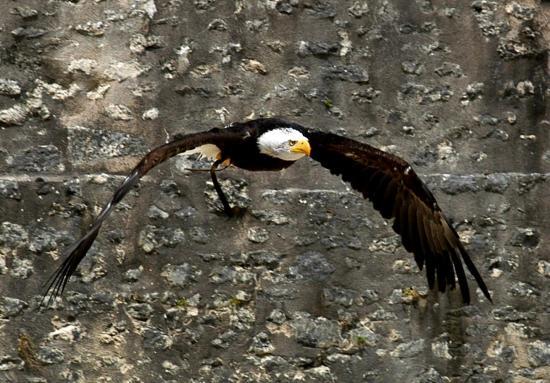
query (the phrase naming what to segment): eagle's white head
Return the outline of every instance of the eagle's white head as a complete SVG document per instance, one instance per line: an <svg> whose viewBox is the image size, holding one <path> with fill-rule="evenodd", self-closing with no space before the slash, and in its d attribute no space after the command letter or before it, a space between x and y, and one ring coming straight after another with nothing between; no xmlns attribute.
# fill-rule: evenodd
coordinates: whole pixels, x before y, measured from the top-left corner
<svg viewBox="0 0 550 383"><path fill-rule="evenodd" d="M303 134L297 130L292 128L277 128L267 131L258 137L258 146L261 153L286 161L295 161L306 155L310 156L311 148L308 140Z"/></svg>

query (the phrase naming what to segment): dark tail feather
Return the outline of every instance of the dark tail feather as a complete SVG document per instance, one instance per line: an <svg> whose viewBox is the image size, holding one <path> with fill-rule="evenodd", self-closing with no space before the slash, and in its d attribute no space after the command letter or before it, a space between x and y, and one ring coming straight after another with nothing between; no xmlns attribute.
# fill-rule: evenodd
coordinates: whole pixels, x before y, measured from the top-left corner
<svg viewBox="0 0 550 383"><path fill-rule="evenodd" d="M49 305L51 301L62 294L68 281L92 245L99 232L103 222L108 216L114 207L129 191L137 182L141 175L137 167L124 181L121 185L115 192L112 199L103 209L96 219L93 225L83 237L67 249L64 254L65 258L61 265L57 269L43 285L45 289L40 305Z"/></svg>
<svg viewBox="0 0 550 383"><path fill-rule="evenodd" d="M458 242L461 255L469 271L475 279L483 293L486 298L492 303L493 302L488 289L477 269L463 246L462 243Z"/></svg>
<svg viewBox="0 0 550 383"><path fill-rule="evenodd" d="M43 306L48 296L46 306L50 305L51 301L62 294L68 281L87 252L92 245L99 232L101 224L90 231L83 237L69 248L65 253L66 257L62 263L57 269L43 285L45 289L40 305Z"/></svg>

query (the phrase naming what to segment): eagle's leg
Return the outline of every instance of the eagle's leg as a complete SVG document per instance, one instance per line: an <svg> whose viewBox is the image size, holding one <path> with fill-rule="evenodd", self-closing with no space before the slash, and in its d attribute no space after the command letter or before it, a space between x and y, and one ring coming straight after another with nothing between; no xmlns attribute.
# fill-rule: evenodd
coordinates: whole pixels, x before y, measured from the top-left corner
<svg viewBox="0 0 550 383"><path fill-rule="evenodd" d="M210 169L210 173L214 187L222 203L225 213L230 217L234 216L236 212L231 208L218 180L216 174L217 167L225 161L225 159L221 158L213 163Z"/></svg>

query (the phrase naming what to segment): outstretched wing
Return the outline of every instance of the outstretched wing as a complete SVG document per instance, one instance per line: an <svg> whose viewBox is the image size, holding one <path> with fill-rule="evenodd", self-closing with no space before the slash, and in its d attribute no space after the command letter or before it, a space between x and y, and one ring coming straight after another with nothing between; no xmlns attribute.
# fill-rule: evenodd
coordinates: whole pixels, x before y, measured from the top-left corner
<svg viewBox="0 0 550 383"><path fill-rule="evenodd" d="M334 174L341 175L344 181L349 182L353 188L361 192L386 219L394 218L393 229L401 236L402 242L406 250L413 253L417 264L421 270L426 266L428 284L431 290L437 281L438 289L443 293L447 286L454 288L456 275L463 299L467 305L470 301L469 289L462 260L486 297L491 301L489 292L483 280L460 240L458 235L439 207L433 195L407 162L398 157L375 148L366 144L333 134L308 130L306 134L311 146L311 156Z"/></svg>
<svg viewBox="0 0 550 383"><path fill-rule="evenodd" d="M220 129L216 128L209 131L186 135L176 140L158 147L149 152L136 166L115 192L112 198L104 207L86 234L65 251L65 258L54 274L45 283L46 288L42 300L42 304L46 297L50 295L49 301L62 293L69 279L93 243L98 234L103 223L114 207L148 171L157 165L178 154L206 144L214 144L221 148L227 143L241 138L242 132L237 129Z"/></svg>

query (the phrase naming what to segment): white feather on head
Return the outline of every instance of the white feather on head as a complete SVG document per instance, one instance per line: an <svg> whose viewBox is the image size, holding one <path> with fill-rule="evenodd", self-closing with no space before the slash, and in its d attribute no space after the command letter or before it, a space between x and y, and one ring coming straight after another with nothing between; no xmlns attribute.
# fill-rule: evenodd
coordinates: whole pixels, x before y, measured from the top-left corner
<svg viewBox="0 0 550 383"><path fill-rule="evenodd" d="M302 141L308 141L306 137L296 129L288 128L277 128L267 131L258 137L258 146L261 153L287 161L295 161L303 157L305 154L291 151L291 147L297 142Z"/></svg>

